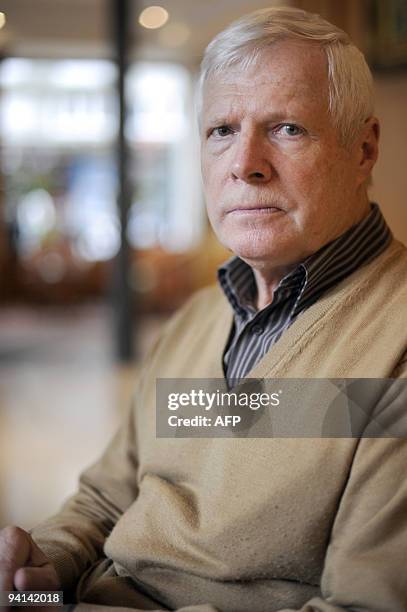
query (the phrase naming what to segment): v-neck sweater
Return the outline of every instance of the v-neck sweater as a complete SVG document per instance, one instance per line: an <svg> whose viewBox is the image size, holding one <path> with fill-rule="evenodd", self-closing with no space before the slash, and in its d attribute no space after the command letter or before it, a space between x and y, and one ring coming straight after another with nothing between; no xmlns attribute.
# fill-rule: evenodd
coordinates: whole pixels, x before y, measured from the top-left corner
<svg viewBox="0 0 407 612"><path fill-rule="evenodd" d="M407 445L403 439L339 438L164 439L156 437L156 378L222 378L222 353L233 321L231 310L220 288L212 287L197 293L168 324L141 372L134 401L126 420L100 460L82 475L79 492L68 500L61 512L32 531L35 540L54 563L64 588L76 588L80 611L90 610L95 603L139 609L190 609L226 612L331 612L354 609L375 612L405 612L407 605L405 574L405 552L407 548ZM407 250L395 240L381 255L334 287L299 317L248 375L257 378L384 378L407 375Z"/></svg>

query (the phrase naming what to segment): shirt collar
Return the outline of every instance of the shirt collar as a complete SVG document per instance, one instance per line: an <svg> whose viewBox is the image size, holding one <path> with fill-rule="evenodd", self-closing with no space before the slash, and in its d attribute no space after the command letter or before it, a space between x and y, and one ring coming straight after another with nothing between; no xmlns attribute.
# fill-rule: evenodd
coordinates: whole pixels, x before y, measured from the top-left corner
<svg viewBox="0 0 407 612"><path fill-rule="evenodd" d="M353 272L362 265L366 264L384 250L392 239L392 234L377 204L371 204L371 213L357 224L299 264L296 268L282 279L277 287L276 292L284 289L297 294L293 314L297 314L317 299L325 291ZM252 302L255 292L255 279L251 267L235 255L218 269L218 280L234 311L241 317L246 317L256 312Z"/></svg>
<svg viewBox="0 0 407 612"><path fill-rule="evenodd" d="M255 291L255 280L252 268L237 256L233 256L222 265L218 270L218 281L233 309L239 316L245 318L254 308L252 303Z"/></svg>

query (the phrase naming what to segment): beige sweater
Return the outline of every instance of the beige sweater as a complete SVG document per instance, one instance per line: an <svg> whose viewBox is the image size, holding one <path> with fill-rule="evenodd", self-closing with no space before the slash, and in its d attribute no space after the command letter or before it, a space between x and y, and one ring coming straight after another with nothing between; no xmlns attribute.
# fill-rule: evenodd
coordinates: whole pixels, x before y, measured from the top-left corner
<svg viewBox="0 0 407 612"><path fill-rule="evenodd" d="M320 611L407 612L407 573L405 561L407 549L407 443L400 439L157 439L155 433L155 404L156 378L222 377L221 355L232 323L232 312L218 287L201 291L170 321L143 369L129 415L102 458L82 475L79 492L67 502L61 512L33 531L33 537L54 563L65 589L76 588L80 611L94 610L94 603L145 610L172 609L231 612ZM395 241L378 258L346 279L300 316L250 374L254 377L379 377L406 376L407 318L407 250Z"/></svg>

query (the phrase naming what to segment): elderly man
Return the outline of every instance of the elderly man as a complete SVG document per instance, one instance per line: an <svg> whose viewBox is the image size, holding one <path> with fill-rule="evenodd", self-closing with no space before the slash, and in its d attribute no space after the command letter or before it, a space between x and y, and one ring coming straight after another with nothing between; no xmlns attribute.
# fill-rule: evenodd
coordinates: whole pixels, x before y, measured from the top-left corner
<svg viewBox="0 0 407 612"><path fill-rule="evenodd" d="M202 68L200 112L203 175L209 218L220 241L236 255L219 272L220 286L197 293L168 324L143 368L134 402L127 419L101 459L81 476L79 492L67 501L61 512L28 534L17 528L4 529L1 538L1 589L63 589L77 611L98 609L183 610L234 612L331 612L345 610L373 612L405 612L407 608L405 557L407 546L407 447L401 438L324 438L168 439L155 437L156 378L226 378L231 386L244 378L397 378L406 376L407 314L407 249L393 239L377 205L370 205L366 189L378 152L379 123L373 115L371 77L363 56L343 32L317 16L293 9L276 8L250 14L220 33L207 49Z"/></svg>

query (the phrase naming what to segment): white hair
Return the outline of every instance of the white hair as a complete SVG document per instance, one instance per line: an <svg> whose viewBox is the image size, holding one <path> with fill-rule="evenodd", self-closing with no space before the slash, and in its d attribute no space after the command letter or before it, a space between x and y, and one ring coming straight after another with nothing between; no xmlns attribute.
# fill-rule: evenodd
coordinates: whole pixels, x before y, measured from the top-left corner
<svg viewBox="0 0 407 612"><path fill-rule="evenodd" d="M328 109L343 145L348 146L355 140L365 122L374 113L372 76L363 54L353 43L345 32L317 15L299 9L284 7L274 7L253 12L232 23L215 37L207 47L202 61L198 95L198 111L201 112L204 86L210 77L232 66L240 66L243 70L255 63L261 52L279 41L289 39L302 39L321 46L327 57L328 73Z"/></svg>

